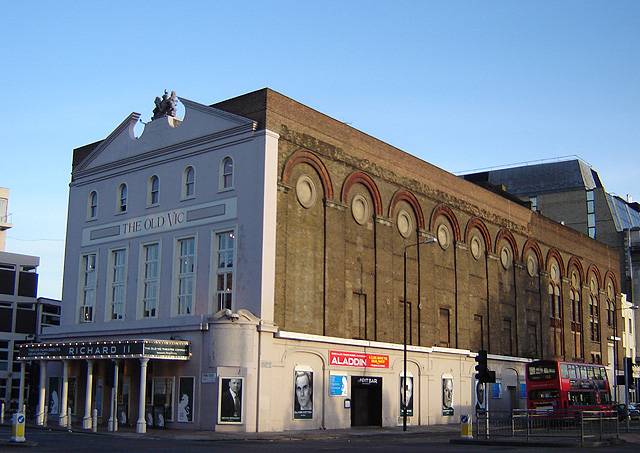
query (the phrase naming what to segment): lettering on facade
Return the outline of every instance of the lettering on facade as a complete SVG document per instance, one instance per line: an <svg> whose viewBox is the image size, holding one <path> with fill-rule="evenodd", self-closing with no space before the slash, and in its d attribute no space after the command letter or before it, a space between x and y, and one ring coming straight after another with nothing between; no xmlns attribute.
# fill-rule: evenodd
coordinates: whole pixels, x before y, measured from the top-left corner
<svg viewBox="0 0 640 453"><path fill-rule="evenodd" d="M106 359L115 358L136 358L143 357L174 360L188 360L191 355L189 341L149 340L125 340L123 341L108 341L26 344L20 346L17 356L17 360L68 359L102 358Z"/></svg>
<svg viewBox="0 0 640 453"><path fill-rule="evenodd" d="M223 201L212 202L180 209L176 209L169 211L146 216L132 218L117 222L84 229L82 235L82 245L86 246L121 239L129 238L168 231L186 227L227 220L236 217L236 201L234 197Z"/></svg>

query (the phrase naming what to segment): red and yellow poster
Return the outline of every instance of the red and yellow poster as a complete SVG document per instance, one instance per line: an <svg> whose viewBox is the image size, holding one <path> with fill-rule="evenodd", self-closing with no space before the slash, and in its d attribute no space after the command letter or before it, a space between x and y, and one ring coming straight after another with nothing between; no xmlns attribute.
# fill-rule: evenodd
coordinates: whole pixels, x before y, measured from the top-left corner
<svg viewBox="0 0 640 453"><path fill-rule="evenodd" d="M377 368L389 368L389 356L381 354L371 354L354 352L338 351L330 351L329 358L330 365L354 367Z"/></svg>

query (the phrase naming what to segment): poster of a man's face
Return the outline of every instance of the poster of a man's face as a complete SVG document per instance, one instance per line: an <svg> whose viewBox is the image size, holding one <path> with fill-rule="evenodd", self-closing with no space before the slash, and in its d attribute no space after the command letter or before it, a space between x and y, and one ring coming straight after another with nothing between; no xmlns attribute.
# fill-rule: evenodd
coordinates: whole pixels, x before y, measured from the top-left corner
<svg viewBox="0 0 640 453"><path fill-rule="evenodd" d="M194 377L180 377L179 383L177 419L178 422L193 422L193 404L194 400L193 397Z"/></svg>
<svg viewBox="0 0 640 453"><path fill-rule="evenodd" d="M295 371L294 373L294 419L309 419L313 418L313 371Z"/></svg>
<svg viewBox="0 0 640 453"><path fill-rule="evenodd" d="M410 376L406 378L401 376L400 380L400 414L401 416L405 415L405 410L407 416L413 416L413 377ZM405 400L405 389L406 391L406 403Z"/></svg>
<svg viewBox="0 0 640 453"><path fill-rule="evenodd" d="M475 390L476 396L476 409L480 410L484 410L486 408L485 393L485 386L482 382L476 381L476 386Z"/></svg>
<svg viewBox="0 0 640 453"><path fill-rule="evenodd" d="M220 400L219 423L242 423L242 400L243 378L239 377L233 377L231 378L220 378L220 385L219 390Z"/></svg>
<svg viewBox="0 0 640 453"><path fill-rule="evenodd" d="M454 387L452 378L447 377L442 379L442 415L447 416L451 416L454 414L453 403L453 391Z"/></svg>

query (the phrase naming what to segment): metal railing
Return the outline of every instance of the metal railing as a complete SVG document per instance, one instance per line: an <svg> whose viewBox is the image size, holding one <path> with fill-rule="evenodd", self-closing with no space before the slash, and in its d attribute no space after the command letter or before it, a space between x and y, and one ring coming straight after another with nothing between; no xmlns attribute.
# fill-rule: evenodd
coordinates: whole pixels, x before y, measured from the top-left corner
<svg viewBox="0 0 640 453"><path fill-rule="evenodd" d="M511 411L477 411L475 431L477 438L486 439L497 437L513 437L524 438L528 441L532 439L549 438L565 438L580 441L580 443L606 440L619 437L620 427L619 417L617 411L545 411L521 409L515 409ZM640 419L637 425L640 430Z"/></svg>

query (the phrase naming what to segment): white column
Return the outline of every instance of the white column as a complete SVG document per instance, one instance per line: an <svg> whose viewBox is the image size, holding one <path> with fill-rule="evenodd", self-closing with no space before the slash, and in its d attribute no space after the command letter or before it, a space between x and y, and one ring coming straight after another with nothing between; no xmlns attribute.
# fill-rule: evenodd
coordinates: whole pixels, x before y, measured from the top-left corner
<svg viewBox="0 0 640 453"><path fill-rule="evenodd" d="M87 360L87 373L86 380L85 403L85 408L83 420L83 429L91 429L92 425L91 409L92 401L92 391L93 369L93 360Z"/></svg>
<svg viewBox="0 0 640 453"><path fill-rule="evenodd" d="M22 361L21 361L20 364L20 373L19 394L18 411L20 412L23 410L24 400L25 378L26 364L26 362Z"/></svg>
<svg viewBox="0 0 640 453"><path fill-rule="evenodd" d="M136 428L137 433L146 433L145 406L146 385L147 369L147 364L149 359L143 358L140 361L140 376L139 395L138 418Z"/></svg>
<svg viewBox="0 0 640 453"><path fill-rule="evenodd" d="M44 420L46 400L46 368L47 362L43 360L44 361L40 361L40 370L38 398L38 406L37 411L36 424L40 426L44 425Z"/></svg>
<svg viewBox="0 0 640 453"><path fill-rule="evenodd" d="M67 427L67 417L71 417L71 414L68 414L68 375L69 361L63 359L63 373L62 386L60 408L59 425L63 427Z"/></svg>
<svg viewBox="0 0 640 453"><path fill-rule="evenodd" d="M118 427L117 404L118 384L119 360L114 360L114 371L113 386L111 394L110 415L108 423L108 431L117 431Z"/></svg>

